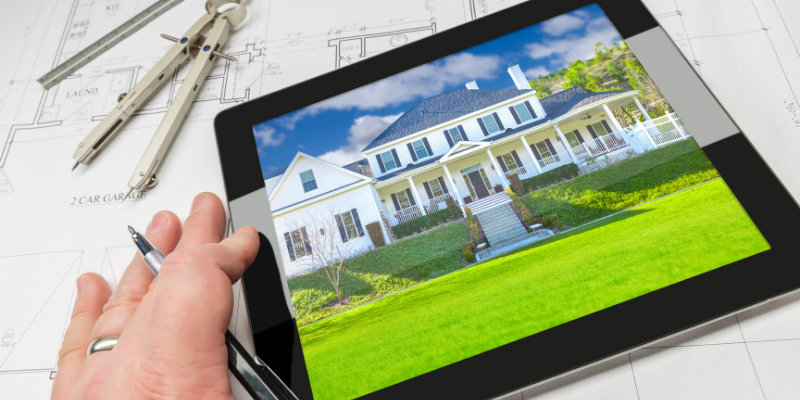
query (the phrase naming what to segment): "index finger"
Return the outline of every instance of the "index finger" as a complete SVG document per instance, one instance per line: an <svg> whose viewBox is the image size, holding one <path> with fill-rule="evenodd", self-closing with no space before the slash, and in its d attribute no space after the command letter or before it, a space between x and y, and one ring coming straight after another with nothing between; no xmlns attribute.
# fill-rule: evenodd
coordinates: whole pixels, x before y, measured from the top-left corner
<svg viewBox="0 0 800 400"><path fill-rule="evenodd" d="M215 194L206 192L196 196L193 201L191 211L184 224L183 229L183 234L175 250L180 250L188 247L192 247L208 243L218 243L224 231L226 222L225 217L225 212L221 201Z"/></svg>

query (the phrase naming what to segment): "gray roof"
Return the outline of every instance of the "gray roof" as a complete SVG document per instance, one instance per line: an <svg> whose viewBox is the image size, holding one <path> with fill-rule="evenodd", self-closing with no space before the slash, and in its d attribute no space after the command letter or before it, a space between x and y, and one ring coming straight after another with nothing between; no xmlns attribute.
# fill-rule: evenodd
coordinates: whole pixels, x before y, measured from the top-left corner
<svg viewBox="0 0 800 400"><path fill-rule="evenodd" d="M406 168L393 170L390 172L380 177L376 178L376 180L381 181L389 180L405 173L412 170L435 163L445 155L443 154L423 161L419 162L415 164L409 164Z"/></svg>
<svg viewBox="0 0 800 400"><path fill-rule="evenodd" d="M264 173L263 177L265 181L266 180L282 175L287 169L289 165L279 167Z"/></svg>
<svg viewBox="0 0 800 400"><path fill-rule="evenodd" d="M373 177L373 175L370 168L369 163L366 159L362 159L355 162L342 166L342 168L364 175L369 177Z"/></svg>
<svg viewBox="0 0 800 400"><path fill-rule="evenodd" d="M503 89L480 89L476 90L462 89L456 89L417 102L366 147L362 151L368 150L446 122L521 95L531 92L531 90Z"/></svg>

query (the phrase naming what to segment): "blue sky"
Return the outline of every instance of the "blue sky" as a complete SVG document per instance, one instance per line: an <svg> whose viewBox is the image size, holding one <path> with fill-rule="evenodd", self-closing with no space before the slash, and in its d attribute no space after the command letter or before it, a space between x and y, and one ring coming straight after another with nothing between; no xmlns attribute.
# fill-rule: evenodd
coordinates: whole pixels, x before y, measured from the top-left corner
<svg viewBox="0 0 800 400"><path fill-rule="evenodd" d="M600 42L608 45L622 38L598 6L591 5L490 41L466 50L393 76L255 126L254 129L263 173L287 165L298 151L322 158L337 165L343 165L362 159L360 151L417 101L455 89L465 89L466 80L476 80L480 89L515 89L514 83L507 72L508 63L519 64L526 77L531 79L557 71L572 61L591 58L594 54L594 44Z"/></svg>

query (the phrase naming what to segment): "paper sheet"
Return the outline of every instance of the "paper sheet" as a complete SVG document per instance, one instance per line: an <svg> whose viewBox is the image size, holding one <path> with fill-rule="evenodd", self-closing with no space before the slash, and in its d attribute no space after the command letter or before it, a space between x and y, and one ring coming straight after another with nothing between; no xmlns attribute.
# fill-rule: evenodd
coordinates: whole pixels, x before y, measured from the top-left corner
<svg viewBox="0 0 800 400"><path fill-rule="evenodd" d="M74 280L81 272L100 272L114 287L135 252L125 228L128 224L144 229L153 213L166 208L185 218L193 195L204 190L224 195L211 121L219 110L363 59L342 41L370 37L363 54L370 56L392 48L391 43L413 41L520 2L516 0L365 0L312 1L300 8L290 0L248 1L249 23L232 35L225 52L240 58L238 63L219 60L203 87L160 172L160 184L145 195L120 203L127 181L187 70L182 66L142 112L89 166L70 172L74 147L133 84L159 59L171 44L159 37L160 32L178 36L203 13L203 1L187 0L49 91L44 91L35 79L149 5L154 1L34 0L9 4L0 17L0 34L6 39L0 73L0 334L0 398L48 399L58 352L75 297ZM798 4L789 0L737 0L697 1L647 0L650 7L690 57L744 131L759 134L751 139L797 197L799 168L788 155L798 146L797 101L791 85L797 89L800 58L788 43L800 38L800 31L786 15L798 15ZM709 368L700 367L689 376L706 386L721 374L715 367L729 365L723 356L707 355L687 345L684 353L662 359L639 352L629 358L587 373L589 382L622 382L615 390L645 398L670 397L663 370L686 374L681 363L707 357ZM770 309L739 324L742 338L750 339L747 324L757 333L775 324L783 327L781 339L800 338L800 329L782 315L800 317L798 302L789 302L783 307ZM759 383L780 382L784 371L768 357L758 359L749 341L729 339L741 358L741 348L751 352L753 369L759 364ZM247 347L252 344L242 298L237 288L231 329ZM590 388L588 398L606 392L579 381L542 395L568 399L571 388ZM777 351L767 346L763 352L778 357L790 347ZM763 22L755 23L751 6L755 5ZM628 375L639 364L648 372ZM236 387L237 398L249 397Z"/></svg>

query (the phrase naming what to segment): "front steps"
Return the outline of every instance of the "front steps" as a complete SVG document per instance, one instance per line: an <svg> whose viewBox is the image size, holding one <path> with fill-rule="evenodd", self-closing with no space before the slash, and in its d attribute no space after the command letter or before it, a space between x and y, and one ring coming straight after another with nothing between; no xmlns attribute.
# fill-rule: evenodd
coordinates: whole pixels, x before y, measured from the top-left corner
<svg viewBox="0 0 800 400"><path fill-rule="evenodd" d="M478 219L490 245L494 248L498 249L505 246L524 239L528 237L527 231L512 208L509 197L503 193L503 196L509 201L506 203L498 203L490 207L485 207L478 211L473 213ZM499 197L499 195L489 197Z"/></svg>

